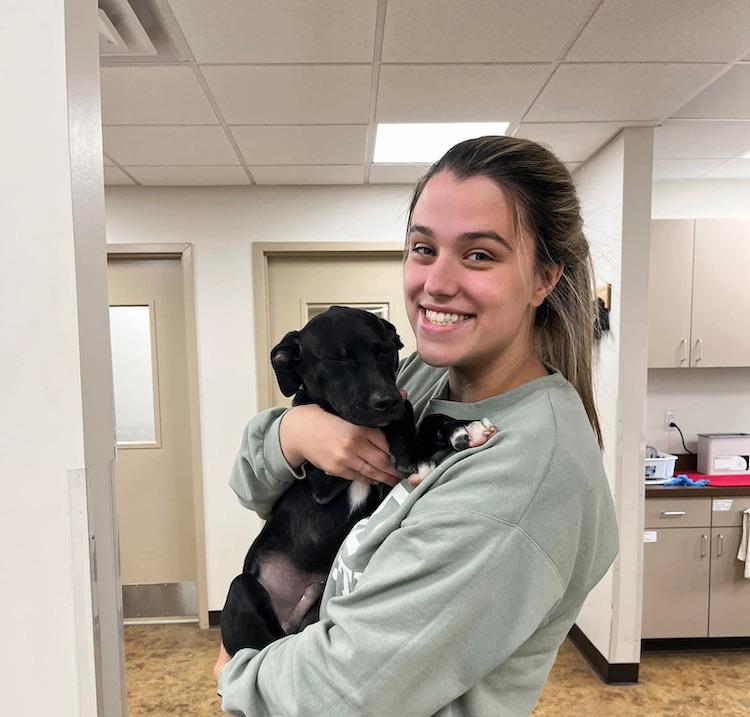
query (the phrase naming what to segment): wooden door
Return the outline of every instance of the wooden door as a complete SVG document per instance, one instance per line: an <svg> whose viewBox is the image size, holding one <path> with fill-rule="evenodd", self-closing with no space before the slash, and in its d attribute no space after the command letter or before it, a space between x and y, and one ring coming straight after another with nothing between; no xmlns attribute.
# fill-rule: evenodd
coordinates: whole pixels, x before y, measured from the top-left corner
<svg viewBox="0 0 750 717"><path fill-rule="evenodd" d="M712 528L712 547L710 589L709 637L750 637L750 579L744 577L745 563L737 559L737 555L741 536L741 528L736 526Z"/></svg>
<svg viewBox="0 0 750 717"><path fill-rule="evenodd" d="M190 422L190 408L188 403L185 317L181 261L176 258L138 259L111 258L108 262L110 317L112 339L117 437L117 491L123 608L125 618L146 618L197 615L197 573Z"/></svg>
<svg viewBox="0 0 750 717"><path fill-rule="evenodd" d="M668 528L657 530L646 531L648 538L644 543L643 619L642 638L706 637L708 632L709 545L710 528Z"/></svg>
<svg viewBox="0 0 750 717"><path fill-rule="evenodd" d="M691 351L691 367L737 367L750 366L750 238L750 221L743 219L696 219L695 224L695 241Z"/></svg>
<svg viewBox="0 0 750 717"><path fill-rule="evenodd" d="M651 227L649 285L649 368L689 367L693 257L693 242L694 220L652 220Z"/></svg>

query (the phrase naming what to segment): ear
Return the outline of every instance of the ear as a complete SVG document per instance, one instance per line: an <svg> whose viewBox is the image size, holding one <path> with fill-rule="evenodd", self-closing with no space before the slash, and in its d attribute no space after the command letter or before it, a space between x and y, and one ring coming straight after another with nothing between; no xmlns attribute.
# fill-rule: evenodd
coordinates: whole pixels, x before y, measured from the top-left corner
<svg viewBox="0 0 750 717"><path fill-rule="evenodd" d="M538 283L532 298L531 306L539 307L553 290L561 277L564 270L564 264L560 264L543 267L538 277Z"/></svg>
<svg viewBox="0 0 750 717"><path fill-rule="evenodd" d="M286 334L280 343L271 350L271 362L282 394L288 397L294 395L302 384L302 380L297 368L301 360L301 351L300 332L292 331Z"/></svg>
<svg viewBox="0 0 750 717"><path fill-rule="evenodd" d="M386 330L388 338L392 341L396 351L404 347L397 333L397 331L394 325L384 319L380 319L384 326Z"/></svg>

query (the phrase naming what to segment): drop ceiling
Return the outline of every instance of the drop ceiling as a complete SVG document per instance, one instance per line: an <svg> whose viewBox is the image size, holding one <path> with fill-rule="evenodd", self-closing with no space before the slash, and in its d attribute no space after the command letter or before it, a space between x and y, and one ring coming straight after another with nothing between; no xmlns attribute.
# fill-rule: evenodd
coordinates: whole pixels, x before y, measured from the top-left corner
<svg viewBox="0 0 750 717"><path fill-rule="evenodd" d="M750 111L750 0L373 0L100 0L100 7L116 20L120 5L136 14L153 41L155 55L102 54L101 80L106 184L196 185L413 183L426 165L384 165L371 163L377 122L510 122L509 133L547 144L572 170L626 126L655 126L654 178L750 178Z"/></svg>

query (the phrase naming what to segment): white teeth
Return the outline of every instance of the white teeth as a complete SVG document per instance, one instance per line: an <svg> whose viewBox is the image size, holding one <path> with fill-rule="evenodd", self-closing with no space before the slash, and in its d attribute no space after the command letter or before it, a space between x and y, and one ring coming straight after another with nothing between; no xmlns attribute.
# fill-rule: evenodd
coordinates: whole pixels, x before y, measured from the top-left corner
<svg viewBox="0 0 750 717"><path fill-rule="evenodd" d="M468 315L460 315L453 313L438 312L427 309L424 310L427 318L431 323L440 324L444 324L455 323L470 318Z"/></svg>

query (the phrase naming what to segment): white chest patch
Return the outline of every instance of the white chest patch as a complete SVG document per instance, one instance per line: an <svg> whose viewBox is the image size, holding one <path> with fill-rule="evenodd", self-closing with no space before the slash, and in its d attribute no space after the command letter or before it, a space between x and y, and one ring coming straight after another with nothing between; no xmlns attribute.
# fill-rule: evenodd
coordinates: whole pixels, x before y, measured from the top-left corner
<svg viewBox="0 0 750 717"><path fill-rule="evenodd" d="M348 489L348 501L351 513L352 512L365 502L369 494L370 486L356 481L352 481L350 486Z"/></svg>

